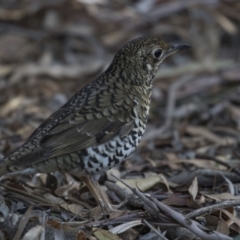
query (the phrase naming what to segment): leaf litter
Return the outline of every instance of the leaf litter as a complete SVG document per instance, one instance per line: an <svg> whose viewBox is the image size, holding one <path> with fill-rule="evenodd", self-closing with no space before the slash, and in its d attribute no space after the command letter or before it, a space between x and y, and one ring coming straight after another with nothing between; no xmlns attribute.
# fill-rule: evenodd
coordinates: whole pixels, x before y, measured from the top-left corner
<svg viewBox="0 0 240 240"><path fill-rule="evenodd" d="M6 156L23 143L40 123L61 106L79 89L94 79L107 67L116 51L126 42L140 35L156 35L172 42L184 42L192 45L192 51L184 53L166 61L156 76L148 125L146 132L136 151L122 164L101 177L100 183L107 196L118 211L109 214L104 212L98 205L89 191L77 177L57 172L49 174L39 173L33 176L19 176L2 179L0 183L0 239L39 239L43 240L62 239L72 240L115 239L233 239L240 235L240 154L239 148L240 132L240 72L239 68L240 6L239 1L175 1L111 1L107 0L89 1L35 0L37 1L4 2L0 3L0 133L0 158Z"/></svg>

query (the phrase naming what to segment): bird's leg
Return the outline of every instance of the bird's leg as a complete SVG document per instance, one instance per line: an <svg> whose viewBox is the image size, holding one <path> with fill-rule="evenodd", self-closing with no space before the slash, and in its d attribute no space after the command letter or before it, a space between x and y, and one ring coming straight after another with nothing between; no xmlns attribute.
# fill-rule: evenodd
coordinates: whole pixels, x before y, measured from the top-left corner
<svg viewBox="0 0 240 240"><path fill-rule="evenodd" d="M86 176L82 176L81 179L86 185L90 191L93 195L96 201L108 212L113 212L114 210L108 200L101 188L97 180L93 179L92 177Z"/></svg>

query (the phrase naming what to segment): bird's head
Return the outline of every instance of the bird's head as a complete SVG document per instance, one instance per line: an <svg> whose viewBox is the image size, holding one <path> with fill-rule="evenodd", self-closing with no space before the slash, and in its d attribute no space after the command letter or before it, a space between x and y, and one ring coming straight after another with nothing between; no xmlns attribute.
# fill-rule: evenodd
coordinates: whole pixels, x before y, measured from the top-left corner
<svg viewBox="0 0 240 240"><path fill-rule="evenodd" d="M171 45L157 37L141 37L127 43L115 56L112 64L116 70L121 72L123 80L129 81L137 85L146 83L151 84L156 73L164 59L169 56L183 50L191 48L189 45L185 45L181 44L177 45Z"/></svg>

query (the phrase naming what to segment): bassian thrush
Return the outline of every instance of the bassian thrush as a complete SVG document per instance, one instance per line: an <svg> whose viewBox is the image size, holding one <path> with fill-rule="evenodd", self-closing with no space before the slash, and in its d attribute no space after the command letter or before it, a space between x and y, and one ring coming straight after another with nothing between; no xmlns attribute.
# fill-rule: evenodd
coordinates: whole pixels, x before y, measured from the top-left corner
<svg viewBox="0 0 240 240"><path fill-rule="evenodd" d="M19 174L48 173L58 170L61 172L77 172L94 196L98 202L104 204L108 211L112 209L98 184L98 180L102 173L119 164L135 150L145 130L148 117L154 76L165 58L182 50L190 48L190 45L176 45L172 46L157 37L140 37L126 44L115 56L112 62L105 72L94 81L84 87L69 100L65 105L55 112L36 129L25 144L20 147L3 160L0 164L0 176L6 175Z"/></svg>

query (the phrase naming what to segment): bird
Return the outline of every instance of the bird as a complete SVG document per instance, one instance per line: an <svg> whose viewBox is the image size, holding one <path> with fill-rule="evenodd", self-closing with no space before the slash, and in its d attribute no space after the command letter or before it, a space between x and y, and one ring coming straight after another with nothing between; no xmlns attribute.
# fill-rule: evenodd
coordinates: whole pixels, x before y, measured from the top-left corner
<svg viewBox="0 0 240 240"><path fill-rule="evenodd" d="M140 37L129 42L117 52L108 68L95 80L88 84L70 98L68 102L55 112L41 124L31 135L25 143L0 162L0 177L4 176L23 174L48 173L56 171L73 173L77 174L90 190L98 203L105 207L109 211L114 210L105 196L98 183L100 176L106 171L119 164L133 152L139 143L145 131L149 113L154 78L162 62L169 56L183 50L191 48L188 44L178 44L172 45L164 41L158 37Z"/></svg>

